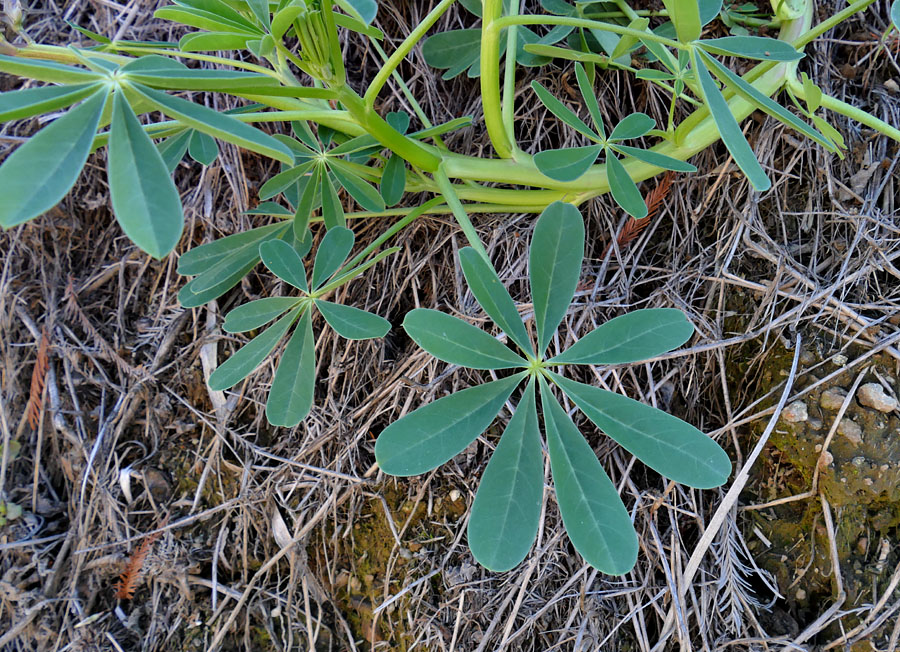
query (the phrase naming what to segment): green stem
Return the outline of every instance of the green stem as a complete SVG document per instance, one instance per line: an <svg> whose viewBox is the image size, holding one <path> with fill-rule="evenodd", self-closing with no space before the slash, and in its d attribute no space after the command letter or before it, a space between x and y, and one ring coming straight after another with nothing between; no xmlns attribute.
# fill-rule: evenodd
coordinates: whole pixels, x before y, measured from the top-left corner
<svg viewBox="0 0 900 652"><path fill-rule="evenodd" d="M441 165L435 172L433 176L446 202L460 226L470 245L490 264L490 259L470 219L446 173Z"/></svg>
<svg viewBox="0 0 900 652"><path fill-rule="evenodd" d="M368 108L374 107L375 99L391 75L427 32L456 0L442 0L409 35L389 58L370 84L363 98Z"/></svg>
<svg viewBox="0 0 900 652"><path fill-rule="evenodd" d="M820 106L868 126L893 139L900 142L900 130L862 110L833 97L822 93ZM791 92L805 101L807 100L803 85L798 79L794 78L788 80L787 86Z"/></svg>
<svg viewBox="0 0 900 652"><path fill-rule="evenodd" d="M485 125L490 139L495 150L500 158L509 159L513 152L513 146L504 125L500 93L499 70L500 46L500 29L494 26L502 19L503 0L483 0L483 7L481 47L480 58L480 81Z"/></svg>
<svg viewBox="0 0 900 652"><path fill-rule="evenodd" d="M512 146L513 151L518 150L514 129L515 95L516 54L517 50L518 28L514 26L509 29L507 36L507 54L505 60L501 113L507 138ZM510 7L510 15L518 15L520 11L520 0L514 0Z"/></svg>
<svg viewBox="0 0 900 652"><path fill-rule="evenodd" d="M856 13L863 10L876 0L858 0L836 14L812 28L808 30L790 43L795 49L800 50L816 38L823 34L851 16Z"/></svg>

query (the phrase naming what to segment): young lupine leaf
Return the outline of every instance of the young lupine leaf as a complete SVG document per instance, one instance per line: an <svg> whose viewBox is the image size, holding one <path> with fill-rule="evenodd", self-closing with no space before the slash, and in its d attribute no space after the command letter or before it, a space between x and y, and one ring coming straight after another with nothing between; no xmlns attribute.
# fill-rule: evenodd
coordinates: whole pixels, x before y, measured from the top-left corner
<svg viewBox="0 0 900 652"><path fill-rule="evenodd" d="M541 102L559 119L570 126L583 135L594 141L599 140L599 136L584 123L578 116L555 97L537 81L533 81L531 85Z"/></svg>
<svg viewBox="0 0 900 652"><path fill-rule="evenodd" d="M713 58L701 53L701 57L712 69L714 73L719 79L736 93L754 105L759 109L785 124L792 127L810 139L829 149L833 149L834 145L829 139L805 123L779 104L757 90Z"/></svg>
<svg viewBox="0 0 900 652"><path fill-rule="evenodd" d="M542 406L553 480L558 504L565 528L574 547L591 566L607 574L620 575L632 570L637 558L638 541L628 513L621 499L594 452L550 391L544 379L540 376Z"/></svg>
<svg viewBox="0 0 900 652"><path fill-rule="evenodd" d="M195 130L192 135L189 146L189 153L192 159L206 166L212 165L218 156L219 152L218 146L215 140L211 136Z"/></svg>
<svg viewBox="0 0 900 652"><path fill-rule="evenodd" d="M453 364L475 369L504 369L527 366L527 362L486 332L453 316L432 309L415 309L406 314L403 325L407 333L419 346L438 359Z"/></svg>
<svg viewBox="0 0 900 652"><path fill-rule="evenodd" d="M320 177L322 173L322 166L316 164L312 171L311 176L305 185L298 201L293 220L293 229L295 237L302 240L311 234L308 228L320 185Z"/></svg>
<svg viewBox="0 0 900 652"><path fill-rule="evenodd" d="M97 82L106 76L94 72L58 63L5 55L0 55L0 72L45 82L60 84L77 84Z"/></svg>
<svg viewBox="0 0 900 652"><path fill-rule="evenodd" d="M340 159L331 158L329 162L330 170L338 181L356 201L360 206L366 210L374 212L380 212L385 210L385 204L379 192L373 188L370 184L359 177L348 163Z"/></svg>
<svg viewBox="0 0 900 652"><path fill-rule="evenodd" d="M550 150L546 150L534 155L534 162L539 171L546 176L555 180L565 182L575 181L588 171L603 149L603 145L592 145L592 146Z"/></svg>
<svg viewBox="0 0 900 652"><path fill-rule="evenodd" d="M585 101L587 107L597 132L605 139L606 133L604 123L597 99L593 89L593 85L589 79L582 63L578 62L575 67L576 71L576 77L580 92Z"/></svg>
<svg viewBox="0 0 900 652"><path fill-rule="evenodd" d="M241 333L256 329L268 323L298 303L298 299L294 297L268 297L244 304L232 310L226 315L223 327L224 331L230 333Z"/></svg>
<svg viewBox="0 0 900 652"><path fill-rule="evenodd" d="M338 197L327 172L323 170L320 175L320 191L322 203L322 217L326 226L329 230L339 227L344 227L346 223L345 216L342 205Z"/></svg>
<svg viewBox="0 0 900 652"><path fill-rule="evenodd" d="M523 353L531 354L533 348L523 322L512 299L500 280L495 270L480 254L470 247L465 247L459 251L460 264L468 285L479 304L491 318L517 345Z"/></svg>
<svg viewBox="0 0 900 652"><path fill-rule="evenodd" d="M570 203L554 202L543 211L535 226L529 256L529 273L538 339L537 355L541 357L567 310L574 295L580 275L585 243L583 218L577 208Z"/></svg>
<svg viewBox="0 0 900 652"><path fill-rule="evenodd" d="M392 206L398 203L402 197L405 189L406 179L406 168L405 161L400 157L396 155L391 155L388 159L384 167L381 179L380 188L380 192L386 206Z"/></svg>
<svg viewBox="0 0 900 652"><path fill-rule="evenodd" d="M346 259L352 249L355 238L352 231L342 226L337 226L328 230L322 240L316 253L312 277L312 288L318 288L339 269L341 265Z"/></svg>
<svg viewBox="0 0 900 652"><path fill-rule="evenodd" d="M104 88L31 137L8 156L0 168L0 227L7 228L26 222L44 213L60 201L73 186L86 162L92 145L108 94Z"/></svg>
<svg viewBox="0 0 900 652"><path fill-rule="evenodd" d="M252 256L249 260L246 256L240 260L236 260L233 265L223 269L221 273L212 272L200 275L184 286L178 293L178 299L183 308L190 308L199 307L221 296L240 282L256 265L259 261L258 256Z"/></svg>
<svg viewBox="0 0 900 652"><path fill-rule="evenodd" d="M247 0L247 3L253 14L260 22L264 28L268 28L270 25L271 15L268 0Z"/></svg>
<svg viewBox="0 0 900 652"><path fill-rule="evenodd" d="M299 165L292 167L286 169L269 179L260 187L259 196L261 200L265 200L275 196L298 182L301 178L310 173L310 170L316 165L316 161L305 161Z"/></svg>
<svg viewBox="0 0 900 652"><path fill-rule="evenodd" d="M129 88L137 95L168 116L200 131L225 141L289 164L293 163L293 157L289 149L280 142L256 128L242 122L229 115L221 113L200 105L136 83L130 83Z"/></svg>
<svg viewBox="0 0 900 652"><path fill-rule="evenodd" d="M689 424L667 413L619 394L573 381L552 373L551 378L596 426L648 466L667 478L688 486L704 489L720 486L727 480L731 472L731 462L726 452L713 440Z"/></svg>
<svg viewBox="0 0 900 652"><path fill-rule="evenodd" d="M259 249L261 260L272 273L282 280L305 293L309 292L306 277L306 272L302 259L291 245L282 240L271 240L260 244Z"/></svg>
<svg viewBox="0 0 900 652"><path fill-rule="evenodd" d="M707 106L725 145L733 157L738 166L747 177L755 189L759 191L765 191L771 187L771 183L756 157L729 108L728 104L710 75L700 56L692 52L692 61L696 75L699 80L702 99Z"/></svg>
<svg viewBox="0 0 900 652"><path fill-rule="evenodd" d="M300 320L283 353L270 389L266 405L266 418L273 426L294 427L307 416L312 406L315 382L315 345L310 312L307 311Z"/></svg>
<svg viewBox="0 0 900 652"><path fill-rule="evenodd" d="M40 114L50 113L69 106L91 95L101 89L100 84L81 84L68 86L45 86L14 91L0 93L0 122L20 119Z"/></svg>
<svg viewBox="0 0 900 652"><path fill-rule="evenodd" d="M157 144L157 148L161 155L169 173L172 174L182 160L187 151L193 134L193 130L187 129L179 133L164 140Z"/></svg>
<svg viewBox="0 0 900 652"><path fill-rule="evenodd" d="M623 165L612 152L607 152L607 169L611 193L616 203L632 216L638 219L645 217L648 213L647 207L635 183L628 174Z"/></svg>
<svg viewBox="0 0 900 652"><path fill-rule="evenodd" d="M611 148L624 155L628 155L650 164L664 169L683 172L696 172L697 168L691 164L650 150L646 150L628 146L617 144Z"/></svg>
<svg viewBox="0 0 900 652"><path fill-rule="evenodd" d="M471 511L467 529L468 544L476 560L487 569L496 572L503 572L511 569L523 560L533 545L539 525L543 488L543 463L535 396L535 382L531 379L483 474Z"/></svg>
<svg viewBox="0 0 900 652"><path fill-rule="evenodd" d="M259 244L267 239L279 237L286 230L287 225L283 223L276 223L228 236L194 248L186 252L179 257L177 271L180 275L189 276L202 274L226 257L231 255L240 250L248 251L258 258Z"/></svg>
<svg viewBox="0 0 900 652"><path fill-rule="evenodd" d="M184 220L180 197L161 155L141 125L122 93L117 91L114 96L108 148L108 161L107 172L112 206L117 220L128 237L141 249L156 258L163 258L174 248L181 236Z"/></svg>
<svg viewBox="0 0 900 652"><path fill-rule="evenodd" d="M561 354L549 360L549 364L578 364L607 365L637 362L671 351L688 341L694 332L694 327L680 310L669 308L637 310L617 317L604 323L589 333Z"/></svg>
<svg viewBox="0 0 900 652"><path fill-rule="evenodd" d="M208 381L208 386L215 391L229 389L251 374L273 350L301 313L303 306L299 306L279 320L272 326L258 335L237 351L211 374Z"/></svg>
<svg viewBox="0 0 900 652"><path fill-rule="evenodd" d="M362 340L383 337L391 328L390 322L379 316L358 308L317 299L314 303L329 325L342 337L349 340Z"/></svg>
<svg viewBox="0 0 900 652"><path fill-rule="evenodd" d="M516 387L525 377L527 372L521 372L510 377L462 390L426 405L407 415L389 426L379 436L374 449L378 466L386 473L397 476L411 476L425 473L445 463L461 452L484 432L497 415Z"/></svg>
<svg viewBox="0 0 900 652"><path fill-rule="evenodd" d="M636 112L627 116L616 125L609 137L610 141L633 139L645 135L656 126L655 120L644 113Z"/></svg>
<svg viewBox="0 0 900 652"><path fill-rule="evenodd" d="M714 39L705 39L697 42L696 45L708 52L719 55L734 56L767 61L796 61L806 56L786 42L773 38L749 36L728 36Z"/></svg>
<svg viewBox="0 0 900 652"><path fill-rule="evenodd" d="M461 29L436 33L425 40L422 46L422 54L427 64L437 69L450 69L443 75L444 79L449 79L458 75L480 58L481 29Z"/></svg>

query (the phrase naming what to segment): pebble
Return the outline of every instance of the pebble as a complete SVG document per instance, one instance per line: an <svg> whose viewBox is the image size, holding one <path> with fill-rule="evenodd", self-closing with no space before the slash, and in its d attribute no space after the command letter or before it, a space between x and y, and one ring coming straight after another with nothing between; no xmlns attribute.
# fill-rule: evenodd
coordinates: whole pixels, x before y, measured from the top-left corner
<svg viewBox="0 0 900 652"><path fill-rule="evenodd" d="M848 418L843 418L838 427L837 432L842 435L853 444L858 444L862 443L862 428L854 421Z"/></svg>
<svg viewBox="0 0 900 652"><path fill-rule="evenodd" d="M835 354L831 359L834 364L841 367L846 365L848 361L848 356L841 354Z"/></svg>
<svg viewBox="0 0 900 652"><path fill-rule="evenodd" d="M900 86L897 82L892 79L887 79L884 84L885 88L892 94L896 94L900 90Z"/></svg>
<svg viewBox="0 0 900 652"><path fill-rule="evenodd" d="M823 409L836 411L839 410L846 396L846 392L844 389L837 387L832 387L823 392L820 398L820 405Z"/></svg>
<svg viewBox="0 0 900 652"><path fill-rule="evenodd" d="M454 489L449 492L449 497L452 502L456 502L461 496L461 494L459 490Z"/></svg>
<svg viewBox="0 0 900 652"><path fill-rule="evenodd" d="M882 386L877 383L868 383L861 386L857 392L857 396L861 404L884 413L888 413L898 409L898 400L886 394Z"/></svg>
<svg viewBox="0 0 900 652"><path fill-rule="evenodd" d="M795 423L807 421L808 417L808 410L806 404L801 400L797 400L786 406L782 413L782 418L789 423Z"/></svg>

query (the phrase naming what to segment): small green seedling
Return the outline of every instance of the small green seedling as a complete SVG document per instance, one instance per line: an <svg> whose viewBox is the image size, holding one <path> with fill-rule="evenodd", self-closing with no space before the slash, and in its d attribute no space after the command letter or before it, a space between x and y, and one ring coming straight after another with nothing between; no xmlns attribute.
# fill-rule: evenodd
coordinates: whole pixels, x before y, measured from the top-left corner
<svg viewBox="0 0 900 652"><path fill-rule="evenodd" d="M723 485L732 467L726 452L705 434L678 418L614 392L576 382L553 370L570 365L607 365L637 362L669 351L687 342L695 329L677 309L638 310L605 323L553 358L544 357L549 343L570 306L580 276L584 245L584 225L576 207L560 202L549 205L537 222L530 247L529 270L537 343L532 342L513 301L489 263L471 247L460 250L460 264L471 291L484 310L520 350L516 352L491 335L455 317L434 310L416 309L407 314L403 326L414 342L442 361L475 369L515 371L511 375L452 394L420 408L387 427L377 439L375 451L379 466L389 475L408 476L426 473L453 458L485 431L522 383L527 383L487 467L473 505L468 527L469 545L476 559L489 570L506 571L522 561L533 544L538 527L544 477L536 393L538 386L547 446L560 514L573 545L590 565L615 576L629 571L637 560L637 539L627 510L596 456L550 388L554 386L603 431L648 466L668 478L699 489Z"/></svg>

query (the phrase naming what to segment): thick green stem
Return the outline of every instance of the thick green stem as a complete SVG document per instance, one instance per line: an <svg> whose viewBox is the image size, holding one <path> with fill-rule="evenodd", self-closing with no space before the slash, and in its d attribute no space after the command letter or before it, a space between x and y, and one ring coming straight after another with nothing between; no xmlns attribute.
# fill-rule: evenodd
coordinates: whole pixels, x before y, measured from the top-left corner
<svg viewBox="0 0 900 652"><path fill-rule="evenodd" d="M822 94L820 102L821 107L840 114L868 126L893 139L900 142L900 130L862 110L826 94ZM793 78L788 81L787 86L794 95L806 101L807 99L803 85L798 79Z"/></svg>
<svg viewBox="0 0 900 652"><path fill-rule="evenodd" d="M515 79L518 32L517 26L509 27L507 38L507 55L505 59L502 105L501 113L507 137L515 152L518 148L515 137L514 125L515 111ZM518 15L520 11L520 0L514 0L510 7L511 15Z"/></svg>
<svg viewBox="0 0 900 652"><path fill-rule="evenodd" d="M364 96L365 103L369 108L373 107L376 97L391 75L426 33L456 0L442 0L409 35L390 57L370 84Z"/></svg>
<svg viewBox="0 0 900 652"><path fill-rule="evenodd" d="M485 126L493 146L499 157L506 159L511 158L513 151L513 145L504 126L500 92L499 69L500 45L500 29L494 26L502 17L503 0L484 0L483 6L481 48L480 57L480 79Z"/></svg>

